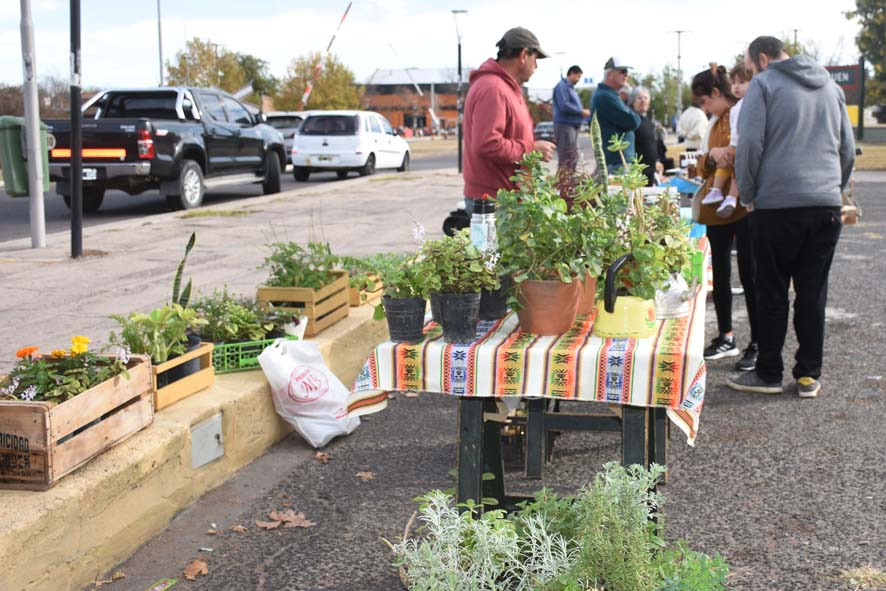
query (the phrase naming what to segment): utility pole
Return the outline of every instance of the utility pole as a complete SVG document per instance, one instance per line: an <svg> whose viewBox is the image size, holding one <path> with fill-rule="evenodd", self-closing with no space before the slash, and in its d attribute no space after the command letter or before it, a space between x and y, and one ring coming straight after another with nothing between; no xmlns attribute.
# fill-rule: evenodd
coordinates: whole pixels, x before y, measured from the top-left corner
<svg viewBox="0 0 886 591"><path fill-rule="evenodd" d="M794 28L796 29L793 29L794 33L794 40L795 52L797 47L798 42L798 38L797 35L798 29Z"/></svg>
<svg viewBox="0 0 886 591"><path fill-rule="evenodd" d="M70 84L71 158L70 175L71 213L71 251L73 259L81 257L83 252L82 245L82 145L81 80L81 42L80 35L81 29L80 6L80 0L70 0L70 53L71 75Z"/></svg>
<svg viewBox="0 0 886 591"><path fill-rule="evenodd" d="M157 0L157 13L158 35L159 60L160 76L160 87L164 86L164 75L163 52L161 21L161 11L160 0Z"/></svg>
<svg viewBox="0 0 886 591"><path fill-rule="evenodd" d="M28 169L30 230L31 230L31 248L45 248L45 225L43 183L43 158L41 141L38 91L36 77L36 68L33 25L31 14L30 0L21 0L21 38L23 62L23 87L25 116L26 154Z"/></svg>
<svg viewBox="0 0 886 591"><path fill-rule="evenodd" d="M681 53L681 35L690 31L686 30L671 31L677 35L677 74L676 107L678 118L682 110L682 84Z"/></svg>
<svg viewBox="0 0 886 591"><path fill-rule="evenodd" d="M456 27L458 45L457 64L458 79L457 88L457 130L458 152L458 172L462 174L463 160L463 112L462 89L463 80L462 75L462 51L461 42L462 38L458 23L458 16L461 14L467 14L467 10L459 9L460 10L453 9L452 12L454 16Z"/></svg>

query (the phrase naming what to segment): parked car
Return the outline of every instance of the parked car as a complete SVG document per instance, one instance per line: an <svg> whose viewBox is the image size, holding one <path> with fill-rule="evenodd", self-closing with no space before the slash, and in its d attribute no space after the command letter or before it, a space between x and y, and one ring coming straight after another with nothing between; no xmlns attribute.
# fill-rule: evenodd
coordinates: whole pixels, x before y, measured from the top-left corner
<svg viewBox="0 0 886 591"><path fill-rule="evenodd" d="M554 126L553 122L547 121L545 122L539 122L534 129L534 136L535 140L544 140L554 142Z"/></svg>
<svg viewBox="0 0 886 591"><path fill-rule="evenodd" d="M106 189L118 189L133 195L158 188L173 208L193 208L201 205L205 191L219 186L242 183L261 183L265 194L280 192L282 170L286 160L282 134L265 123L261 113L252 113L241 103L226 93L215 89L184 87L163 87L148 89L118 89L99 92L83 106L82 144L83 148L83 212L94 212L100 208ZM55 137L56 145L50 152L49 168L51 180L56 181L56 191L70 208L70 120L46 120L50 131Z"/></svg>
<svg viewBox="0 0 886 591"><path fill-rule="evenodd" d="M307 116L308 112L304 111L275 111L266 114L267 119L267 123L279 131L283 134L285 152L287 156L287 164L291 163L291 153L295 137L304 118Z"/></svg>
<svg viewBox="0 0 886 591"><path fill-rule="evenodd" d="M407 171L410 166L410 151L408 143L396 134L387 119L378 113L368 111L341 110L337 111L311 111L302 123L299 132L295 137L291 157L295 181L307 181L311 172L335 171L342 180L351 171L356 171L362 176L373 174L377 168L395 168L399 171Z"/></svg>

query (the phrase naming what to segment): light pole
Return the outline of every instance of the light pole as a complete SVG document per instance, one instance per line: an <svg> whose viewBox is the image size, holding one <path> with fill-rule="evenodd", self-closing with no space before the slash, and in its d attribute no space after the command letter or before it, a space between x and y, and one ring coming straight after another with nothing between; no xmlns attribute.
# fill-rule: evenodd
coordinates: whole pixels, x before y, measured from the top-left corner
<svg viewBox="0 0 886 591"><path fill-rule="evenodd" d="M163 55L162 41L161 18L161 11L160 0L157 0L157 13L158 35L159 60L160 76L160 87L164 86Z"/></svg>
<svg viewBox="0 0 886 591"><path fill-rule="evenodd" d="M457 70L458 74L457 93L457 130L458 152L458 172L462 173L463 145L463 114L462 91L462 55L461 44L462 36L459 28L458 17L461 14L467 14L467 10L459 9L450 10L454 16L456 28L458 44L458 53Z"/></svg>
<svg viewBox="0 0 886 591"><path fill-rule="evenodd" d="M682 111L682 80L681 57L681 35L690 31L686 30L677 30L672 32L677 34L677 74L676 105L677 117Z"/></svg>
<svg viewBox="0 0 886 591"><path fill-rule="evenodd" d="M560 78L562 79L564 77L563 72L563 67L562 56L566 55L566 51L558 51L554 52L557 57L557 61L559 66L560 74Z"/></svg>

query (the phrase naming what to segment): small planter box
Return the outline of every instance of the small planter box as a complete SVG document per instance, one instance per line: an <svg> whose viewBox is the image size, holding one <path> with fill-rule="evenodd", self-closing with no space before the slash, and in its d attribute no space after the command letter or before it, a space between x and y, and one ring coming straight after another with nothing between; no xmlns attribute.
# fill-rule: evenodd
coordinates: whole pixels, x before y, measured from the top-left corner
<svg viewBox="0 0 886 591"><path fill-rule="evenodd" d="M220 374L257 369L259 368L258 357L266 347L274 343L277 338L268 338L259 340L230 343L223 343L215 344L212 356L212 364L216 374ZM299 340L293 336L284 336L290 340Z"/></svg>
<svg viewBox="0 0 886 591"><path fill-rule="evenodd" d="M153 419L150 361L147 357L133 355L129 364L129 379L121 375L106 381L60 404L46 402L0 401L0 489L48 490L62 478L98 455L150 424Z"/></svg>
<svg viewBox="0 0 886 591"><path fill-rule="evenodd" d="M384 289L380 277L376 274L371 274L367 278L375 284L375 289L371 290L360 289L353 287L349 287L349 306L356 307L374 302L382 296Z"/></svg>
<svg viewBox="0 0 886 591"><path fill-rule="evenodd" d="M151 366L152 378L152 386L154 394L154 410L158 411L171 405L178 401L206 388L213 384L215 375L212 363L213 344L208 342L199 345L196 349L157 365ZM191 360L199 360L200 369L196 372L158 388L158 376Z"/></svg>
<svg viewBox="0 0 886 591"><path fill-rule="evenodd" d="M337 278L331 283L318 290L299 287L276 287L260 286L257 291L256 298L263 307L270 303L277 309L284 312L295 313L308 319L305 336L309 337L313 336L349 315L349 286L348 275L346 271L335 271Z"/></svg>

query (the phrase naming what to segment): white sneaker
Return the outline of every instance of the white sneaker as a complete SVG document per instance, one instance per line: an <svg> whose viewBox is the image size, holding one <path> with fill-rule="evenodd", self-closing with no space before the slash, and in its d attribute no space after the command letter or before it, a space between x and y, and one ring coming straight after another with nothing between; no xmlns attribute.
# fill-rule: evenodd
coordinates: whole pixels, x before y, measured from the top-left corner
<svg viewBox="0 0 886 591"><path fill-rule="evenodd" d="M735 196L727 196L716 212L717 216L725 219L731 216L735 209L737 204L737 200Z"/></svg>
<svg viewBox="0 0 886 591"><path fill-rule="evenodd" d="M720 189L716 188L712 188L708 193L703 199L701 203L707 205L717 203L724 200L724 197Z"/></svg>

